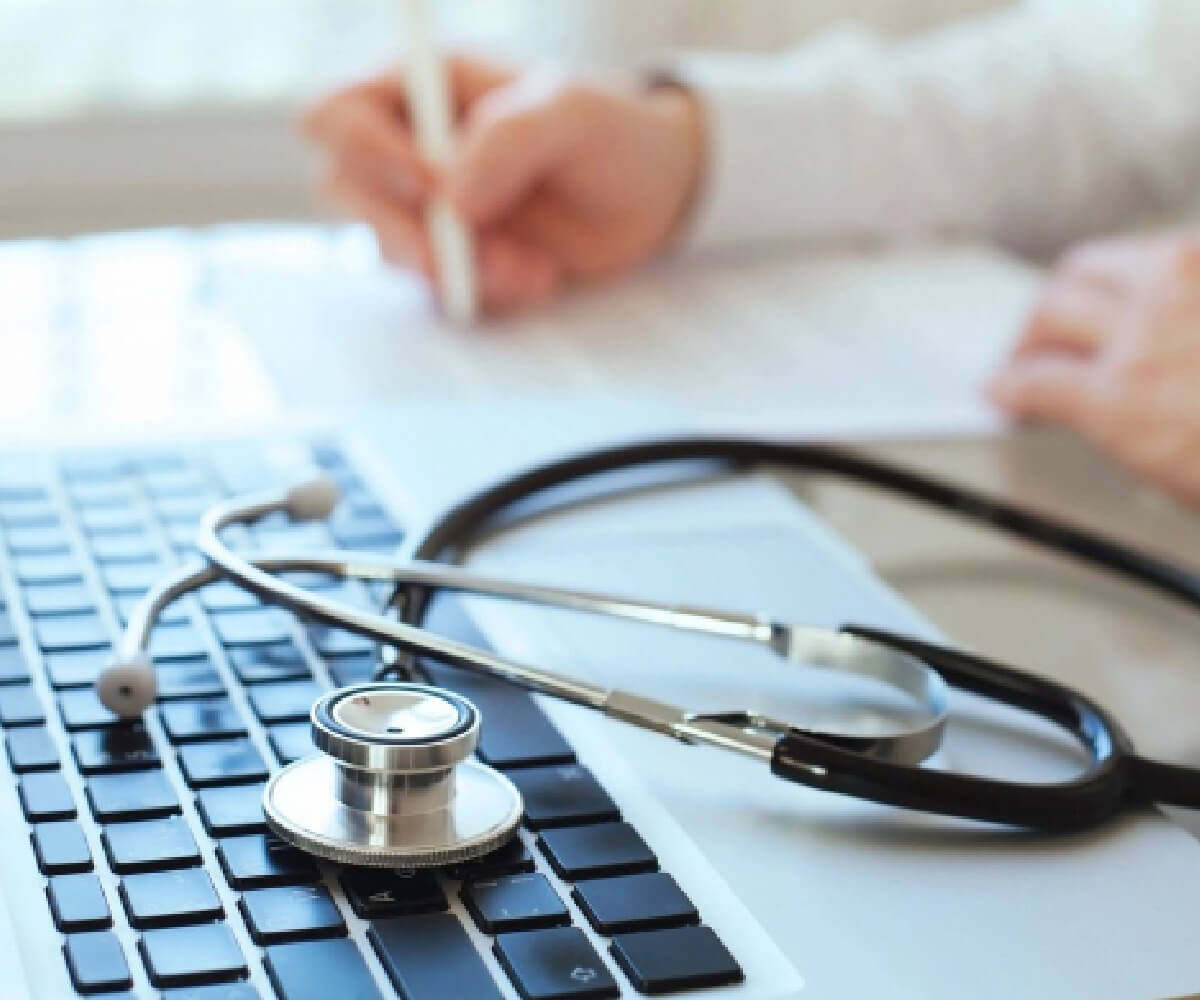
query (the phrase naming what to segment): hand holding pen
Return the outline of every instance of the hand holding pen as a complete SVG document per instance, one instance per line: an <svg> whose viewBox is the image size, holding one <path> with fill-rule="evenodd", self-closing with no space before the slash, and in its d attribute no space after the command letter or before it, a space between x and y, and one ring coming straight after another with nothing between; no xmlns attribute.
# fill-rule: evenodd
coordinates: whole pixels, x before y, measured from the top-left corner
<svg viewBox="0 0 1200 1000"><path fill-rule="evenodd" d="M427 155L414 131L413 92L401 74L385 74L336 93L313 108L305 118L306 132L329 152L324 191L341 208L373 225L385 260L440 282L438 260L425 217L431 199L441 194L464 221L474 239L474 275L480 305L492 313L524 309L546 302L571 283L595 281L625 273L663 249L679 226L698 186L705 151L701 113L694 98L680 89L603 86L575 80L547 70L522 70L477 59L447 58L444 65L457 135L452 154L440 165Z"/></svg>

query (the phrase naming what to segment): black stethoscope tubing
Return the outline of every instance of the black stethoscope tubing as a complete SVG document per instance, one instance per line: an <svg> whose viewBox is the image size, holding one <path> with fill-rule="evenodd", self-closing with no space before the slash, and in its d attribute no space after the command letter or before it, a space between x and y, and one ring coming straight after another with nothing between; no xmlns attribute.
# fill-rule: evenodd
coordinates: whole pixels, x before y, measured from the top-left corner
<svg viewBox="0 0 1200 1000"><path fill-rule="evenodd" d="M1046 831L1067 831L1093 827L1128 809L1158 804L1200 808L1200 770L1140 757L1119 722L1089 697L1058 682L969 653L877 628L847 625L843 630L916 656L938 670L952 687L1037 714L1070 732L1089 754L1092 764L1082 775L1066 781L1033 784L892 763L870 758L831 739L793 729L777 743L771 765L777 775L809 786L908 809ZM451 507L432 522L410 548L414 559L453 562L517 505L609 473L684 462L718 462L737 468L758 467L831 474L877 488L1004 532L1169 595L1200 611L1200 574L1084 529L975 491L829 445L740 438L686 437L639 442L589 451L527 469L482 490ZM393 596L393 607L405 623L423 624L432 594L425 588L401 586ZM397 667L385 666L380 675L389 675Z"/></svg>

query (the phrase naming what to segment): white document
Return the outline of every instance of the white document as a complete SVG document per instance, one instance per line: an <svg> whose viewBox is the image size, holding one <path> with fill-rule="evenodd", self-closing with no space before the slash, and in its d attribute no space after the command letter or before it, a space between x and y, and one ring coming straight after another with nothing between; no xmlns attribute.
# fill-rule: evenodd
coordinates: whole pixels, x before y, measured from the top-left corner
<svg viewBox="0 0 1200 1000"><path fill-rule="evenodd" d="M168 230L0 246L0 284L5 290L0 327L9 364L0 367L1 415L11 423L60 416L157 423L181 414L211 414L214 399L227 412L254 416L275 409L337 409L372 401L540 396L644 396L662 402L701 428L807 436L870 437L983 433L1001 425L980 389L1019 329L1037 283L1036 272L993 251L967 246L759 256L704 262L679 259L603 287L575 291L541 312L458 329L442 320L423 281L383 266L365 228L285 224L240 224L201 230Z"/></svg>
<svg viewBox="0 0 1200 1000"><path fill-rule="evenodd" d="M982 386L1017 334L1037 284L1037 271L991 250L967 246L668 263L603 288L579 290L538 314L482 322L469 331L441 322L421 281L381 268L363 231L342 232L332 249L311 230L278 228L233 231L215 246L218 295L234 323L250 331L285 390L310 382L306 397L337 404L367 389L375 398L472 397L519 392L578 394L641 393L661 399L710 429L812 435L867 436L982 433L1001 426L983 395Z"/></svg>

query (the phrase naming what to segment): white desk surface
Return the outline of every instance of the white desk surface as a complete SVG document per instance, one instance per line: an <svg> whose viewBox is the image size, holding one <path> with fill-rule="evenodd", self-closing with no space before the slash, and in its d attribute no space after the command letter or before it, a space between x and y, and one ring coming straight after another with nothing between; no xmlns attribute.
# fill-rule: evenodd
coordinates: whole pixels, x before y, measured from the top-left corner
<svg viewBox="0 0 1200 1000"><path fill-rule="evenodd" d="M767 289L754 324L738 321L751 285L716 269L649 279L615 302L592 292L531 323L500 323L473 333L445 333L430 322L426 297L412 282L373 276L371 248L356 231L250 226L197 234L183 230L0 247L0 443L27 437L31 427L60 424L76 429L114 422L127 428L244 423L314 407L328 414L370 399L547 390L584 392L613 385L667 397L708 422L820 433L829 422L848 427L847 412L868 414L861 430L883 454L1049 508L1200 565L1200 516L1148 495L1075 440L1045 431L879 440L880 419L896 408L910 431L950 424L975 432L988 422L976 401L977 383L1020 315L1029 273L975 252L909 257L897 267L856 270L837 260L766 264ZM807 499L872 558L880 572L955 639L1083 687L1117 712L1145 751L1200 761L1200 671L1195 660L1200 621L1171 605L1005 541L837 485L800 485ZM655 318L666 298L693 311L697 336ZM940 284L954 289L931 318L924 295ZM881 400L882 371L911 391ZM802 316L779 307L799 295L817 303ZM966 337L985 337L979 349L943 333L956 323ZM768 338L775 363L755 362ZM932 414L911 407L913 398L933 401ZM795 371L781 370L780 350L794 359ZM704 303L719 312L720 324L698 311ZM804 350L785 340L794 328Z"/></svg>

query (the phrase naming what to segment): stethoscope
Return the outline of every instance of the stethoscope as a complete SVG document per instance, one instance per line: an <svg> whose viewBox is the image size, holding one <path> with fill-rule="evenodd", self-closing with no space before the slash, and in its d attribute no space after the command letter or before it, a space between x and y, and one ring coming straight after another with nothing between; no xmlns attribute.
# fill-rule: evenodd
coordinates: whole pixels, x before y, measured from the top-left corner
<svg viewBox="0 0 1200 1000"><path fill-rule="evenodd" d="M564 485L589 485L589 500L604 495L607 474L667 464L711 463L833 473L984 523L1200 606L1200 577L1188 570L1031 511L891 465L828 446L724 438L682 438L601 449L529 469L458 503L437 519L411 547L411 559L342 551L244 557L221 541L222 530L282 511L295 521L324 519L337 503L337 490L328 480L315 480L279 493L222 501L202 517L196 543L209 565L184 567L161 580L133 609L113 662L96 681L100 701L122 717L135 718L156 699L155 673L147 650L153 626L168 603L224 578L300 616L374 638L388 651L373 682L330 691L313 703L312 738L320 753L280 769L264 787L263 809L270 829L289 842L320 857L361 866L418 867L456 863L503 846L522 820L520 792L505 775L473 758L482 719L475 706L455 693L409 680L416 655L491 675L689 744L717 747L759 760L781 777L816 788L916 810L1049 832L1095 827L1123 810L1157 804L1200 808L1200 770L1140 757L1116 719L1084 694L1054 681L969 653L880 629L848 625L836 631L724 610L681 606L491 578L446 563L497 526L500 519L539 499L555 509L577 501L555 496ZM758 645L791 663L869 679L912 706L903 724L872 732L804 728L751 711L692 712L676 705L512 660L421 627L434 591L454 591L620 618ZM1071 780L1033 785L921 766L939 748L947 719L949 686L1039 715L1068 732L1089 756L1089 769ZM276 575L297 570L394 584L393 617L368 612L294 585Z"/></svg>

